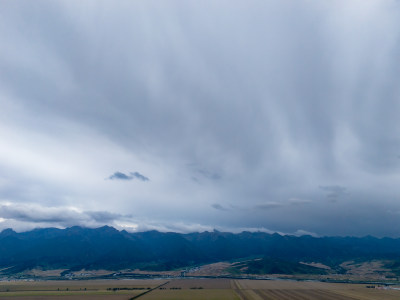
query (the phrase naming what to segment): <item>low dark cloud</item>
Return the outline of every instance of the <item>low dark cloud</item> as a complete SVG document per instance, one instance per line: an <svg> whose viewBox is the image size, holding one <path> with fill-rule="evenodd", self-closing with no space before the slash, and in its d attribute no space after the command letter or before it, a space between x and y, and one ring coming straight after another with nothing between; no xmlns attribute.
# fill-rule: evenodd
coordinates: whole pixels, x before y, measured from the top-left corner
<svg viewBox="0 0 400 300"><path fill-rule="evenodd" d="M4 205L4 204L0 206L0 218L7 220L11 220L33 224L40 224L46 226L53 226L56 224L67 227L68 226L78 225L87 226L93 226L105 224L113 224L115 221L124 220L132 217L116 213L112 213L105 211L81 211L68 207L46 207L38 205L26 204L10 204Z"/></svg>
<svg viewBox="0 0 400 300"><path fill-rule="evenodd" d="M113 222L124 218L126 217L120 214L103 211L86 211L82 213L87 215L94 220L98 222L102 222L106 223Z"/></svg>
<svg viewBox="0 0 400 300"><path fill-rule="evenodd" d="M74 222L78 220L80 215L74 211L70 211L63 209L47 209L43 207L33 207L30 205L0 205L0 217L6 219L12 219L24 222L30 222L37 223L41 222L48 223L62 223L66 221L70 221Z"/></svg>

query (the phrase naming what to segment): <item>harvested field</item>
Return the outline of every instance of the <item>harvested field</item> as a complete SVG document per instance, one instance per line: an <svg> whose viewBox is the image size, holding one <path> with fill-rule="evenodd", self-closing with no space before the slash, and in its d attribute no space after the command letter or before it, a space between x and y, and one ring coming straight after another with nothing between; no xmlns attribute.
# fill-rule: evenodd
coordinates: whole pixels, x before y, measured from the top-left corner
<svg viewBox="0 0 400 300"><path fill-rule="evenodd" d="M358 284L340 284L334 283L312 282L287 281L281 280L232 280L232 287L243 300L288 300L292 299L307 300L317 300L321 299L332 300L338 299L347 300L356 300L354 299L365 300L381 299L391 300L400 299L400 290L391 290L367 289L366 285Z"/></svg>
<svg viewBox="0 0 400 300"><path fill-rule="evenodd" d="M128 299L158 286L168 281L165 280L81 280L79 281L68 280L64 281L42 281L26 282L24 281L0 282L0 299L26 300L41 299L52 299L60 297L65 300L73 299L77 300L82 299L113 299L117 300Z"/></svg>
<svg viewBox="0 0 400 300"><path fill-rule="evenodd" d="M241 289L344 289L352 287L359 286L365 287L365 285L349 284L344 284L328 283L313 281L305 281L283 280L236 280L237 284L239 284Z"/></svg>
<svg viewBox="0 0 400 300"><path fill-rule="evenodd" d="M121 295L91 295L69 296L64 295L54 296L45 296L41 295L43 296L19 296L1 297L2 300L48 300L55 299L55 297L64 300L117 300L128 300L133 296Z"/></svg>
<svg viewBox="0 0 400 300"><path fill-rule="evenodd" d="M168 284L164 286L167 290L168 289L176 287L184 289L192 289L196 288L209 289L230 289L231 287L231 280L229 279L174 279L176 280L171 280Z"/></svg>
<svg viewBox="0 0 400 300"><path fill-rule="evenodd" d="M88 290L102 290L115 287L120 288L125 287L146 288L150 287L151 288L155 287L163 283L167 282L167 280L61 280L59 281L6 281L0 282L0 292L7 290L12 291L23 291L27 290L32 291L53 291L64 290L69 289L69 291L78 291L86 288Z"/></svg>
<svg viewBox="0 0 400 300"><path fill-rule="evenodd" d="M175 290L160 290L158 289L139 298L139 300L241 300L234 291L230 289L213 289L193 290L189 289Z"/></svg>
<svg viewBox="0 0 400 300"><path fill-rule="evenodd" d="M240 280L218 279L189 279L153 280L116 280L46 281L26 282L22 281L6 282L0 282L0 298L7 300L47 300L60 298L64 300L93 300L97 299L128 300L135 296L142 295L136 299L143 300L224 300L304 300L372 300L376 299L383 300L394 300L400 299L400 291L389 287L369 288L362 284L346 284L281 280Z"/></svg>

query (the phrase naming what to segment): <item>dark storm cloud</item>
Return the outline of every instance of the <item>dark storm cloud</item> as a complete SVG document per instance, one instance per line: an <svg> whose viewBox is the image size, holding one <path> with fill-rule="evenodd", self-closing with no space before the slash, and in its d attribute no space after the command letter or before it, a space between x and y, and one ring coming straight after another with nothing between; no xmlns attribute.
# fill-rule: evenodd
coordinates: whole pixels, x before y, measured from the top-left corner
<svg viewBox="0 0 400 300"><path fill-rule="evenodd" d="M386 211L400 211L398 202L400 165L396 159L400 150L399 101L400 6L398 1L235 1L147 1L89 1L82 4L70 1L3 1L0 6L0 134L5 141L0 150L0 202L33 203L55 207L81 207L83 212L98 207L116 214L139 211L147 224L187 222L174 227L201 228L217 225L227 228L261 228L284 232L314 232L318 234L395 234L400 222ZM47 215L34 210L40 221L66 222L61 212ZM116 172L108 177L116 183L104 184L104 177L112 170L123 170L128 165L146 172ZM112 214L95 217L82 213L91 222L97 218L114 222ZM229 210L230 214L218 214L218 210L228 207L242 208ZM17 220L35 216L21 210ZM321 194L336 204L319 201ZM375 205L379 200L387 210L376 209ZM133 184L148 179L151 174L151 184ZM71 209L71 220L80 221Z"/></svg>

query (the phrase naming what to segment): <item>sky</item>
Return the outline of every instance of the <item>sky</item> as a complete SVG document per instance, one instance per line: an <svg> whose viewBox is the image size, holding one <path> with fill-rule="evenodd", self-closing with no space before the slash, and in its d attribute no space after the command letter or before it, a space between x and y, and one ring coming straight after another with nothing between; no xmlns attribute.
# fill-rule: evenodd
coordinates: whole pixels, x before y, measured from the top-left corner
<svg viewBox="0 0 400 300"><path fill-rule="evenodd" d="M98 226L108 225L133 232L151 230L186 232L213 230L240 232L244 230L320 236L379 236L400 237L400 4L397 0L286 0L122 1L44 1L2 0L0 4L0 230L7 228L22 231L43 227Z"/></svg>

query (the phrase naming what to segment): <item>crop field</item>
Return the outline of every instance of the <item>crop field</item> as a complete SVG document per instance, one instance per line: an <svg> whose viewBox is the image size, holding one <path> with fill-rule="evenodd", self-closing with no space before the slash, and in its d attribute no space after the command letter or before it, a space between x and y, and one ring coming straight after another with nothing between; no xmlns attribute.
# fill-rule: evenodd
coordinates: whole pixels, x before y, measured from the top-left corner
<svg viewBox="0 0 400 300"><path fill-rule="evenodd" d="M73 280L64 280L62 281L6 281L0 282L0 299L27 300L52 299L60 297L64 300L76 300L83 299L87 300L102 299L111 299L119 300L128 299L152 289L168 281L164 280L81 280L77 281Z"/></svg>
<svg viewBox="0 0 400 300"><path fill-rule="evenodd" d="M385 287L369 288L363 284L347 284L282 280L240 280L218 279L191 279L154 280L79 280L49 281L6 281L0 282L0 300L48 300L52 299L75 300L93 300L97 299L124 300L134 299L145 300L256 300L290 300L294 299L307 300L371 300L375 299L384 300L400 299L400 290Z"/></svg>
<svg viewBox="0 0 400 300"><path fill-rule="evenodd" d="M329 300L353 300L357 299L362 300L371 300L375 299L384 300L400 299L400 290L372 289L363 284L342 284L334 283L312 282L306 282L283 280L232 280L232 289L244 300L287 300L291 299L312 300L324 299Z"/></svg>

